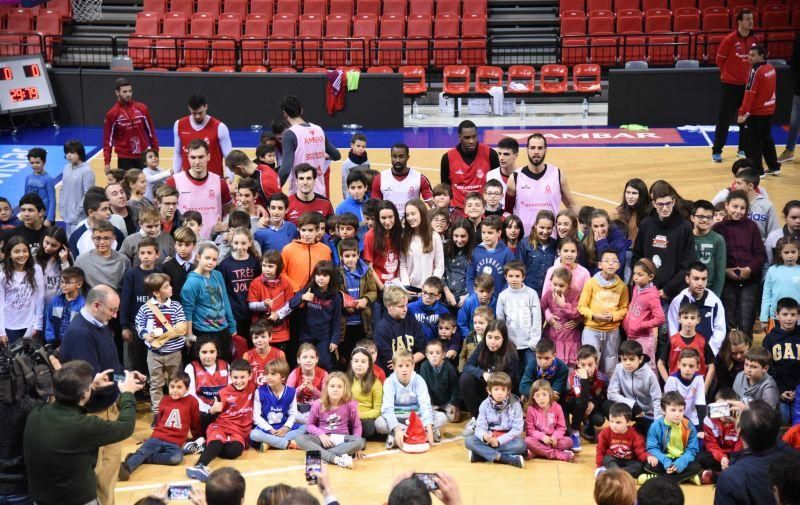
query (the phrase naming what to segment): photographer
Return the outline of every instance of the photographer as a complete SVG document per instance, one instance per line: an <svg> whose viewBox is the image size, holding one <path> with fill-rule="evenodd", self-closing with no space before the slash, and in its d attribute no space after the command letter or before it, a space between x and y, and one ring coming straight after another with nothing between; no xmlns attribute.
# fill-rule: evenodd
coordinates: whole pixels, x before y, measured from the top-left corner
<svg viewBox="0 0 800 505"><path fill-rule="evenodd" d="M25 461L28 473L29 492L38 505L80 505L101 503L105 505L112 502L99 502L95 472L99 448L121 442L132 435L136 417L134 393L143 387L132 372L126 372L124 380L115 385L109 381L110 370L105 370L95 375L90 364L85 361L77 360L66 364L54 374L53 383L55 402L36 407L28 417L23 439ZM95 390L105 389L116 386L120 393L120 407L118 419L108 421L86 413L85 406Z"/></svg>
<svg viewBox="0 0 800 505"><path fill-rule="evenodd" d="M386 505L432 505L430 494L434 495L445 505L461 505L462 503L458 486L454 478L446 473L438 472L432 477L437 489L429 490L425 483L412 472L407 472L399 476L395 481Z"/></svg>

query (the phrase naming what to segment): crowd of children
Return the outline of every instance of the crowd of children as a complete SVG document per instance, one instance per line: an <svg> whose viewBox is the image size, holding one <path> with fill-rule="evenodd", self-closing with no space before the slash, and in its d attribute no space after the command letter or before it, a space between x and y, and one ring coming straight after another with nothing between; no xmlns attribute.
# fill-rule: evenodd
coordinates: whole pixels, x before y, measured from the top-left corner
<svg viewBox="0 0 800 505"><path fill-rule="evenodd" d="M112 215L106 190L96 188L80 142L67 142L64 187L76 187L57 204L68 233L54 225L52 182L44 170L47 152L37 148L28 153L33 173L18 207L19 222L5 199L0 199L4 230L0 276L0 343L35 337L57 348L70 320L81 310L85 289L105 283L120 292L120 311L114 327L126 369L149 374L153 435L121 465L120 478L127 479L142 463L180 465L185 454L200 454L186 475L204 481L214 458L236 458L247 448L319 450L325 461L349 469L363 454L366 440L384 439L387 448L411 446L409 418L420 418L428 445L440 441L442 427L468 413L464 435L470 461L498 462L521 468L528 457L574 462L584 440L596 444L597 473L618 467L643 481L661 473L676 482L711 483L741 447L735 417L751 400L764 400L777 409L786 425L800 423L800 331L797 322L800 293L800 202L792 199L783 209L788 224L780 228L754 168L739 160L734 167L734 181L717 204L702 200L687 204L664 180L648 188L637 178L626 183L622 202L612 215L601 209L540 211L529 230L502 205L503 184L491 179L483 193L466 194L462 219L454 219L449 184L435 185L431 202L369 199L374 175L366 156L366 137L355 135L343 175L344 202L327 219L320 212L303 212L289 220L290 199L281 193L259 196L260 187L243 178L237 190L238 209L214 226L214 237L205 236L201 214L176 211L178 191L163 184L156 151L145 152L146 170L124 173L123 187L134 217ZM274 149L258 148L259 163L274 157ZM756 207L773 221L754 221ZM761 345L754 344L754 331L767 333Z"/></svg>

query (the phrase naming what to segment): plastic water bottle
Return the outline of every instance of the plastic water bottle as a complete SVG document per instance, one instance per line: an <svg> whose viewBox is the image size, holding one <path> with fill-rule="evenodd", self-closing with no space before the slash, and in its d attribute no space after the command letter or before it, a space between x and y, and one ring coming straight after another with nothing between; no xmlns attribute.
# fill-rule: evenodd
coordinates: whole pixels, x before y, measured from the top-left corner
<svg viewBox="0 0 800 505"><path fill-rule="evenodd" d="M584 98L582 108L582 117L583 119L587 119L589 114L589 103L587 98Z"/></svg>
<svg viewBox="0 0 800 505"><path fill-rule="evenodd" d="M524 100L523 100L520 105L519 111L520 119L524 121L526 116L526 104Z"/></svg>
<svg viewBox="0 0 800 505"><path fill-rule="evenodd" d="M415 99L413 102L412 100L412 108L411 106L412 117L416 118L417 116L418 118L418 105Z"/></svg>

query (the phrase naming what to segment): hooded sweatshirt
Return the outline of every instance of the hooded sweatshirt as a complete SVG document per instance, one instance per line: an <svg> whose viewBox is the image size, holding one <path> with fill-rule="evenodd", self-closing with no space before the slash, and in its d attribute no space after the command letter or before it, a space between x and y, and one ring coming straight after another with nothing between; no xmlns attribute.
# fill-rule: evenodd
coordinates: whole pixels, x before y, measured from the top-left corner
<svg viewBox="0 0 800 505"><path fill-rule="evenodd" d="M656 375L648 364L649 358L646 354L638 369L628 373L621 363L617 365L608 387L608 400L617 403L624 403L632 408L634 415L643 412L648 418L656 418L661 416L660 402L662 394Z"/></svg>
<svg viewBox="0 0 800 505"><path fill-rule="evenodd" d="M335 214L338 215L342 215L347 213L351 213L357 217L360 222L364 222L363 211L363 206L366 201L366 199L359 201L355 200L352 196L348 196L336 207ZM347 190L342 194L347 195Z"/></svg>
<svg viewBox="0 0 800 505"><path fill-rule="evenodd" d="M314 296L310 302L302 300L305 289L297 292L290 302L290 307L294 310L303 305L305 310L300 320L298 332L300 342L323 342L327 341L331 344L339 345L341 334L342 299L339 291L332 291L321 292L316 283L312 282L310 289Z"/></svg>
<svg viewBox="0 0 800 505"><path fill-rule="evenodd" d="M585 320L585 326L597 331L609 332L619 327L628 310L628 288L616 274L611 280L605 279L599 271L585 284L579 300L578 310ZM612 321L606 322L594 321L592 318L593 314L608 311L612 313Z"/></svg>
<svg viewBox="0 0 800 505"><path fill-rule="evenodd" d="M703 423L704 440L705 449L712 454L715 460L719 462L724 457L730 458L731 453L741 451L743 447L742 440L740 436L735 422L725 422L721 419L713 419L710 417L706 417Z"/></svg>
<svg viewBox="0 0 800 505"><path fill-rule="evenodd" d="M675 296L685 285L685 273L690 263L695 260L694 241L691 224L684 219L676 209L666 220L661 220L655 211L642 221L633 246L633 263L642 258L651 259L657 268L654 284L658 289L662 289L670 298Z"/></svg>
<svg viewBox="0 0 800 505"><path fill-rule="evenodd" d="M668 468L674 465L680 473L695 459L699 450L697 433L693 425L684 417L679 424L673 424L667 421L663 416L654 421L647 433L647 452L656 457L664 468ZM683 447L671 449L681 449L681 454L673 459L669 456L670 444L673 440L672 430L680 430L681 438Z"/></svg>
<svg viewBox="0 0 800 505"><path fill-rule="evenodd" d="M767 373L763 377L753 384L750 384L744 372L740 372L734 380L733 389L739 396L744 404L748 404L752 401L757 400L764 400L774 408L776 408L779 402L780 393L774 378Z"/></svg>
<svg viewBox="0 0 800 505"><path fill-rule="evenodd" d="M654 285L651 284L643 288L636 286L632 287L632 298L626 315L623 322L623 327L629 339L634 340L649 337L652 333L652 329L659 326L665 322L665 317L661 305L660 295Z"/></svg>
<svg viewBox="0 0 800 505"><path fill-rule="evenodd" d="M496 315L498 319L506 322L509 338L514 345L516 349L534 349L541 338L541 311L539 298L536 291L532 288L523 284L520 289L514 289L509 286L500 293L497 303Z"/></svg>
<svg viewBox="0 0 800 505"><path fill-rule="evenodd" d="M192 322L192 329L207 332L217 332L227 329L232 335L236 330L236 325L227 293L223 276L219 271L214 270L206 277L194 271L189 273L181 293L181 298L187 321Z"/></svg>
<svg viewBox="0 0 800 505"><path fill-rule="evenodd" d="M775 379L779 392L794 391L800 384L800 325L796 324L792 330L783 330L780 326L776 326L765 338L762 345L771 355L772 360L769 370L770 375Z"/></svg>
<svg viewBox="0 0 800 505"><path fill-rule="evenodd" d="M746 218L736 221L727 218L715 225L713 229L725 238L726 246L726 268L743 267L750 267L751 271L750 278L739 282L742 284L749 284L761 281L761 271L766 261L766 253L760 233L757 226L752 220Z"/></svg>
<svg viewBox="0 0 800 505"><path fill-rule="evenodd" d="M496 437L501 445L516 439L523 433L525 420L520 399L511 393L505 401L498 404L489 395L480 405L474 434L475 438L484 443L484 434L491 433L496 436L498 432L503 433Z"/></svg>
<svg viewBox="0 0 800 505"><path fill-rule="evenodd" d="M424 353L424 334L422 328L412 313L408 312L402 320L395 319L386 313L375 328L373 337L376 345L378 354L377 363L387 374L392 372L388 367L394 353L400 349L405 349L413 353Z"/></svg>
<svg viewBox="0 0 800 505"><path fill-rule="evenodd" d="M750 202L748 216L757 226L761 235L762 241L766 240L767 236L775 230L780 228L780 222L773 204L769 199L760 193L756 193L756 197Z"/></svg>
<svg viewBox="0 0 800 505"><path fill-rule="evenodd" d="M536 441L542 441L544 436L548 436L552 438L559 439L564 437L567 429L565 417L561 405L554 401L550 405L546 411L541 409L537 404L532 404L527 408L525 427L526 425L526 439L530 438Z"/></svg>
<svg viewBox="0 0 800 505"><path fill-rule="evenodd" d="M680 331L679 310L681 305L685 303L694 303L698 308L700 318L695 332L704 336L715 355L718 354L727 334L724 306L719 298L711 291L706 289L701 299L696 299L687 287L675 297L670 304L667 317L669 335L674 335Z"/></svg>
<svg viewBox="0 0 800 505"><path fill-rule="evenodd" d="M417 412L424 426L433 425L433 411L431 401L426 383L416 372L412 372L407 384L403 384L398 378L395 372L389 375L383 385L383 398L381 410L381 415L386 421L390 434L400 423L397 417L406 418L413 411Z"/></svg>
<svg viewBox="0 0 800 505"><path fill-rule="evenodd" d="M467 270L466 284L468 293L474 292L474 281L478 274L485 273L490 273L494 281L494 288L496 293L502 292L506 285L506 281L503 272L503 266L508 262L514 259L514 255L503 241L498 241L496 247L490 250L482 243L476 246L473 251L472 260Z"/></svg>
<svg viewBox="0 0 800 505"><path fill-rule="evenodd" d="M440 316L450 312L438 299L433 305L425 305L421 297L408 305L408 311L412 314L422 327L424 335L424 342L427 346L428 342L437 337L438 331L438 321Z"/></svg>
<svg viewBox="0 0 800 505"><path fill-rule="evenodd" d="M345 315L346 325L355 325L362 324L366 335L372 336L372 315L371 304L377 300L377 286L369 267L363 260L359 259L354 270L350 270L343 265L340 266L341 278L340 286L347 294L355 299L364 298L369 302L365 308L359 311L354 310L353 312L344 311Z"/></svg>
<svg viewBox="0 0 800 505"><path fill-rule="evenodd" d="M763 287L761 306L760 321L767 322L770 317L775 317L777 309L777 303L781 298L788 297L796 300L800 300L800 265L791 266L783 265L773 265L768 269Z"/></svg>
<svg viewBox="0 0 800 505"><path fill-rule="evenodd" d="M289 341L289 326L286 318L289 313L289 302L295 293L287 277L282 272L277 279L267 279L263 274L253 279L248 289L247 298L248 305L255 319L261 317L269 317L273 312L277 312L280 318L274 322L270 340L273 344ZM270 303L266 304L267 299Z"/></svg>

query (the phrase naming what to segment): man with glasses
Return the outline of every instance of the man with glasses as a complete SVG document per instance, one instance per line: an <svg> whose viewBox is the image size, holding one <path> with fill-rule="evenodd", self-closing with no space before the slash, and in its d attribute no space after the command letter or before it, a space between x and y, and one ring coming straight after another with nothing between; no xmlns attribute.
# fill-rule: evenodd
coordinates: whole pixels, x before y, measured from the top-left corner
<svg viewBox="0 0 800 505"><path fill-rule="evenodd" d="M705 265L708 271L707 288L719 297L721 295L725 279L726 253L726 245L722 236L712 230L714 213L714 205L706 200L698 200L694 202L692 217L695 254L698 260Z"/></svg>
<svg viewBox="0 0 800 505"><path fill-rule="evenodd" d="M120 416L117 404L119 389L115 383L114 376L124 374L113 333L108 324L117 316L120 300L114 287L100 283L90 290L86 297L86 303L79 313L71 322L64 335L60 352L61 362L84 360L92 366L94 374L108 374L111 384L104 387L93 389L90 399L84 406L88 413L107 421L114 421ZM114 489L117 481L121 457L121 441L99 448L95 472L97 479L97 499L103 505L114 504ZM110 229L100 231L107 226L98 226L93 231L93 238L97 238L96 244L104 244L103 249L109 252L113 233ZM139 383L145 382L145 377L138 372L131 372Z"/></svg>
<svg viewBox="0 0 800 505"><path fill-rule="evenodd" d="M91 233L92 249L79 255L75 261L75 266L81 268L85 274L87 286L92 287L106 284L118 292L121 288L122 281L125 271L131 267L130 260L123 254L115 250L112 246L115 240L114 226L109 221L99 221L94 226Z"/></svg>
<svg viewBox="0 0 800 505"><path fill-rule="evenodd" d="M373 178L371 190L371 198L388 200L395 204L401 219L404 215L406 204L412 199L422 199L429 207L433 205L433 196L432 187L428 179L415 169L408 167L410 156L409 147L401 142L390 147L391 168L379 173Z"/></svg>
<svg viewBox="0 0 800 505"><path fill-rule="evenodd" d="M181 213L178 209L178 201L180 193L175 188L161 184L155 191L155 198L159 211L162 231L174 235L175 231L182 226L182 218Z"/></svg>

